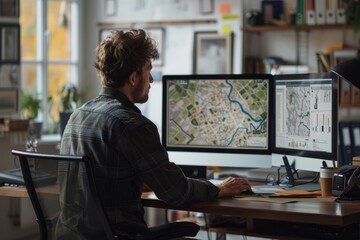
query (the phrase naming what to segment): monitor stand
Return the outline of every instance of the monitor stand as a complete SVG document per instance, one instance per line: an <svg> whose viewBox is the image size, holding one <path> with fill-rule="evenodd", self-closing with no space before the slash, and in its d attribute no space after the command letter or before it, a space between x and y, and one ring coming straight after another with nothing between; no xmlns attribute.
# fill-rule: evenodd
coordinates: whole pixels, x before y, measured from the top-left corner
<svg viewBox="0 0 360 240"><path fill-rule="evenodd" d="M285 167L288 178L288 185L289 187L293 187L295 186L295 182L294 173L291 166L290 165L288 159L286 155L282 156Z"/></svg>
<svg viewBox="0 0 360 240"><path fill-rule="evenodd" d="M283 160L288 178L288 183L287 188L295 190L299 190L314 191L320 190L320 184L316 183L309 183L311 182L304 184L305 183L296 184L295 177L294 179L294 174L297 174L297 170L292 168L292 167L289 163L288 159L286 155L282 156Z"/></svg>

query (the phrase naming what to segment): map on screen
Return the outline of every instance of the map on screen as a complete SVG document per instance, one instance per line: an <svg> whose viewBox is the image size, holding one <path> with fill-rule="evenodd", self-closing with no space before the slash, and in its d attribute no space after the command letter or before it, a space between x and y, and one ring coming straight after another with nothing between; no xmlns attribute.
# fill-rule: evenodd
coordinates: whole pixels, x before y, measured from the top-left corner
<svg viewBox="0 0 360 240"><path fill-rule="evenodd" d="M242 149L269 149L268 136L269 124L268 120L269 104L269 79L171 79L166 82L167 86L167 104L166 108L167 120L167 146L179 146L209 148Z"/></svg>

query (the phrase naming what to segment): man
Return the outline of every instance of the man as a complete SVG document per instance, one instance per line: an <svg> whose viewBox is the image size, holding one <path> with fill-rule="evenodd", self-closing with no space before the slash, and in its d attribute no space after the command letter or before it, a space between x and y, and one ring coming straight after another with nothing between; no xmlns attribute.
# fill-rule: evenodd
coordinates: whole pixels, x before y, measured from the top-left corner
<svg viewBox="0 0 360 240"><path fill-rule="evenodd" d="M148 99L150 85L153 81L150 73L152 68L151 61L159 55L154 41L142 30L132 30L127 32L119 31L112 32L97 48L97 57L95 65L103 86L99 95L82 106L73 113L64 131L61 144L61 154L88 155L94 168L97 189L102 203L115 231L125 239L132 239L137 229L147 227L144 218L144 209L141 203L141 195L144 183L153 190L157 197L172 205L183 206L194 202L214 200L218 197L233 196L251 188L246 180L239 178L228 178L217 187L208 181L186 178L180 168L173 163L169 161L167 152L162 145L155 124L141 114L135 103L145 103ZM72 201L62 199L63 211L69 216L61 215L60 220L62 226L79 235L86 231L88 209L83 206L70 207ZM78 216L76 221L66 219L74 215ZM68 177L67 183L70 185Z"/></svg>

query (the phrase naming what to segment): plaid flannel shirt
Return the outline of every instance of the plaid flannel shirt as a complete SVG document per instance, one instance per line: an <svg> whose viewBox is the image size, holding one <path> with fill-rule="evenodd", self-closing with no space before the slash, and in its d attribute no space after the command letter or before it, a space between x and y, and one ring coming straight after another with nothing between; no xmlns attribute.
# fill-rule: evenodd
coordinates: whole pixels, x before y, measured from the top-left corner
<svg viewBox="0 0 360 240"><path fill-rule="evenodd" d="M124 95L116 90L103 87L98 97L86 103L72 114L65 129L61 143L61 154L86 155L90 157L94 171L98 194L111 222L118 233L130 236L132 227L141 226L146 226L144 219L144 209L141 203L141 196L144 183L152 189L158 198L172 205L184 206L193 202L214 200L217 196L219 189L208 181L186 178L181 169L169 160L167 152L162 146L156 125L142 115L140 110ZM71 231L82 231L77 228ZM82 211L91 211L91 209L85 209ZM65 217L62 223L66 225ZM85 218L78 220L86 222Z"/></svg>

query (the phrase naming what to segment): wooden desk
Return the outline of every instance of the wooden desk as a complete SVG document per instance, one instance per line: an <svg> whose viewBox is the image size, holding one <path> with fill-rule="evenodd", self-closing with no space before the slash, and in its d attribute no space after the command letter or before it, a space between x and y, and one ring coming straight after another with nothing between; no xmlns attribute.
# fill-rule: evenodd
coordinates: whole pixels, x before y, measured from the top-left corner
<svg viewBox="0 0 360 240"><path fill-rule="evenodd" d="M187 207L175 207L167 204L162 201L158 200L152 192L147 192L142 194L142 202L144 206L167 209L172 209L199 212L209 213L217 215L237 216L246 218L246 229L242 232L236 232L252 236L273 237L275 236L263 233L262 228L264 223L269 224L273 223L277 224L290 222L323 225L329 225L341 228L360 224L360 201L339 202L329 201L320 202L322 201L309 200L282 204L278 203L251 201L244 200L240 201L232 198L225 198L210 202L195 203ZM0 187L0 196L17 197L28 197L27 193L25 188L11 187ZM55 187L44 187L44 191L53 196L58 194ZM230 228L227 232L233 232ZM277 225L277 228L281 228L282 226ZM357 226L357 235L359 230Z"/></svg>
<svg viewBox="0 0 360 240"><path fill-rule="evenodd" d="M28 197L28 194L25 187L6 187L2 186L4 187L0 187L0 196L13 197L23 198Z"/></svg>
<svg viewBox="0 0 360 240"><path fill-rule="evenodd" d="M14 197L21 198L25 198L29 197L27 191L25 187L8 187L2 186L4 187L0 187L0 196ZM58 185L49 185L51 186L46 186L41 188L41 192L49 196L54 197L59 195L59 192Z"/></svg>
<svg viewBox="0 0 360 240"><path fill-rule="evenodd" d="M185 208L173 207L157 199L153 193L144 193L142 202L145 206L150 207L182 210L209 213L220 215L237 216L246 218L246 228L244 234L252 236L269 237L267 234L261 234L263 225L266 224L275 223L274 227L281 228L283 226L275 224L290 223L288 222L297 223L314 224L327 226L329 225L341 228L353 225L357 225L357 236L359 231L358 226L360 222L360 201L349 202L319 201L307 199L303 202L297 202L281 204L281 203L260 202L256 201L240 201L236 199L230 198L219 199L212 202L195 203ZM280 235L276 237L282 238ZM284 238L289 239L288 236Z"/></svg>

